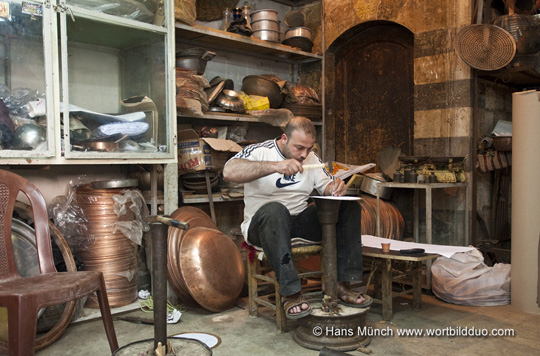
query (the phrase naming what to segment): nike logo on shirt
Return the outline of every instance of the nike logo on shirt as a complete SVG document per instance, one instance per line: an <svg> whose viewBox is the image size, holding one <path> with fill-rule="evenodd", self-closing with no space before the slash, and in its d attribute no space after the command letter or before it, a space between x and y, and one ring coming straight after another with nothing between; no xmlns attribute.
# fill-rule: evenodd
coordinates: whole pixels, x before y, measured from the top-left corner
<svg viewBox="0 0 540 356"><path fill-rule="evenodd" d="M296 181L282 182L281 179L283 178L278 178L278 180L276 182L276 187L278 188L282 188L299 183L299 181L294 182Z"/></svg>

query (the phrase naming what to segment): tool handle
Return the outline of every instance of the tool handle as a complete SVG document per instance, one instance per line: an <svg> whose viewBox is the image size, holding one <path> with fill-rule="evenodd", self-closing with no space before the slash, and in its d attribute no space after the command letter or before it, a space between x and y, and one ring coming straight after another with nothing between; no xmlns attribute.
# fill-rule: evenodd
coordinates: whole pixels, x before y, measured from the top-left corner
<svg viewBox="0 0 540 356"><path fill-rule="evenodd" d="M311 164L303 165L303 170L308 170L321 168L325 168L327 167L327 163L321 163L319 164Z"/></svg>
<svg viewBox="0 0 540 356"><path fill-rule="evenodd" d="M162 216L158 216L157 219L160 222L169 226L171 226L184 230L188 230L189 228L189 223L183 222L167 217Z"/></svg>

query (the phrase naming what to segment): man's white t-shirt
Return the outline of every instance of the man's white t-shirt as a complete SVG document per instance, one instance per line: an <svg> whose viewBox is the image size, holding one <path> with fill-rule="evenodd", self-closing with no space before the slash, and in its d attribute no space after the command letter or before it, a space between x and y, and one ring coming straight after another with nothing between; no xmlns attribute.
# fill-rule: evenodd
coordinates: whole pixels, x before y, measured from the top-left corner
<svg viewBox="0 0 540 356"><path fill-rule="evenodd" d="M301 173L290 176L274 173L244 184L244 200L245 204L244 213L244 218L241 228L244 237L247 241L247 235L252 216L257 212L260 207L267 203L272 201L279 202L288 208L292 216L300 214L307 206L307 199L314 189L322 196L326 187L332 180L332 177L325 168L319 169L305 170ZM282 161L287 159L278 148L276 139L266 141L261 143L249 145L229 160L238 159L244 159L252 161ZM320 159L314 152L310 152L302 164L314 164L323 163Z"/></svg>

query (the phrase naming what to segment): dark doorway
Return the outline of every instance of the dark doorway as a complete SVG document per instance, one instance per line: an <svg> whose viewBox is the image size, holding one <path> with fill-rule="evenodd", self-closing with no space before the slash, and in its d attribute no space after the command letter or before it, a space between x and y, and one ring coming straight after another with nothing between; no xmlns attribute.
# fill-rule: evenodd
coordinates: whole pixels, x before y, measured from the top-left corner
<svg viewBox="0 0 540 356"><path fill-rule="evenodd" d="M378 155L382 148L391 145L400 147L405 155L413 156L414 122L414 103L413 99L414 87L413 57L414 35L403 26L386 22L359 25L343 34L329 49L335 60L334 84L330 86L335 91L329 96L332 100L335 136L335 160L351 164L376 163Z"/></svg>

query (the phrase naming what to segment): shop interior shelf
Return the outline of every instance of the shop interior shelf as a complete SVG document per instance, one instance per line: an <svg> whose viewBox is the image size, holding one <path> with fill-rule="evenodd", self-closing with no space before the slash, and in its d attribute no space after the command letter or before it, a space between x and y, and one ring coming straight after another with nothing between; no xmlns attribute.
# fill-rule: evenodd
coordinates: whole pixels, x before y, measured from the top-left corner
<svg viewBox="0 0 540 356"><path fill-rule="evenodd" d="M322 55L314 53L302 51L296 48L276 43L261 40L211 28L195 25L190 26L176 21L176 41L182 43L193 45L200 47L207 46L214 49L220 49L247 55L255 57L270 58L284 62L293 63L304 63L322 60Z"/></svg>

